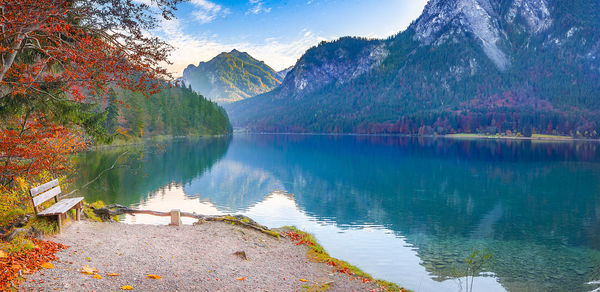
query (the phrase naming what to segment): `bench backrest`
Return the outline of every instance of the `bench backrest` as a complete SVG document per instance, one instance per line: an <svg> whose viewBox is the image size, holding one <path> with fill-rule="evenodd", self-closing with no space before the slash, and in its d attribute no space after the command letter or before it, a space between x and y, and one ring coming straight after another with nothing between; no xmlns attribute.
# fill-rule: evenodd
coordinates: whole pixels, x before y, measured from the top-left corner
<svg viewBox="0 0 600 292"><path fill-rule="evenodd" d="M30 193L33 204L34 210L36 214L39 213L39 208L38 206L49 200L54 198L57 203L58 201L58 195L60 195L61 191L58 179L54 180L34 188L30 189Z"/></svg>

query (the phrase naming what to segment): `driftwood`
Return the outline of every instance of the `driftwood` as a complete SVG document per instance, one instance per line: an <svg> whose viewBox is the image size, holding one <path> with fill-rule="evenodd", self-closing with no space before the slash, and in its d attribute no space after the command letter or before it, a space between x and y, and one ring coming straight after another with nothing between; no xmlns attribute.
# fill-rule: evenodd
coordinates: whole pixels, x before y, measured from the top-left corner
<svg viewBox="0 0 600 292"><path fill-rule="evenodd" d="M279 238L279 233L275 232L264 226L259 224L250 218L242 215L224 215L214 216L202 215L194 213L184 212L180 212L178 216L197 219L200 222L210 221L217 222L226 222L243 226L277 238ZM148 210L135 210L119 204L112 204L102 208L94 209L93 212L104 221L110 221L111 217L125 214L129 214L134 216L137 214L142 214L166 217L171 217L171 212L163 212Z"/></svg>

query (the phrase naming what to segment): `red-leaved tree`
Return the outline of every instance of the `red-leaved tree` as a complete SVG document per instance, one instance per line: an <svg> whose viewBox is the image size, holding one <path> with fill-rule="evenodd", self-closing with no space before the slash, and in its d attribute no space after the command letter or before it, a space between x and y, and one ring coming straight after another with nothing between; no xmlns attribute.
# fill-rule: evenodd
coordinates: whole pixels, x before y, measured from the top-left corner
<svg viewBox="0 0 600 292"><path fill-rule="evenodd" d="M183 0L152 0L147 4L129 0L0 0L0 186L7 186L18 177L28 178L44 170L59 172L65 166L67 154L80 148L82 144L78 131L90 125L91 116L78 104L93 102L105 95L112 86L152 94L159 90L159 84L170 75L160 65L166 63L170 46L149 33L159 22L159 18L170 19L177 3Z"/></svg>

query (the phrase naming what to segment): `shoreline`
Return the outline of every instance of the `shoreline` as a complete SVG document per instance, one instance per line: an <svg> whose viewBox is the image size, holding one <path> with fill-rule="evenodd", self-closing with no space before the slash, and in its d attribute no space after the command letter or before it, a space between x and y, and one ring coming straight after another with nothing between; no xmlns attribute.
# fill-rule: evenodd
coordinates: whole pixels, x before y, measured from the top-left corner
<svg viewBox="0 0 600 292"><path fill-rule="evenodd" d="M307 136L345 136L368 137L395 137L418 138L432 138L455 139L478 139L485 140L483 139L492 140L528 140L532 141L563 142L600 142L600 138L596 139L588 138L575 138L567 136L539 135L534 134L532 137L516 136L509 136L462 133L457 134L435 135L402 134L369 134L347 133L299 133L287 132L283 133L261 132L248 132L234 131L232 135L285 135L292 136L290 135Z"/></svg>
<svg viewBox="0 0 600 292"><path fill-rule="evenodd" d="M194 290L208 291L253 290L260 289L294 291L406 291L397 285L386 281L374 280L371 276L343 261L331 258L318 244L311 235L290 227L271 229L281 234L279 239L242 226L221 222L207 222L197 225L168 226L115 223L103 223L88 221L73 222L68 224L62 234L47 236L43 239L71 246L57 254L58 259L54 264L55 268L42 270L28 277L19 288L27 290L67 290L79 287L87 290L104 291L120 291L123 286L131 286L135 291ZM90 274L81 273L85 266L97 270ZM148 279L147 275L159 275L160 280Z"/></svg>
<svg viewBox="0 0 600 292"><path fill-rule="evenodd" d="M233 133L229 134L219 135L190 135L178 136L162 135L154 136L146 138L139 138L135 140L129 141L121 140L117 140L110 144L97 145L93 145L88 148L82 152L108 149L122 147L127 147L143 145L149 142L156 142L176 140L180 139L197 138L201 139L212 138L218 138L222 137L233 136Z"/></svg>
<svg viewBox="0 0 600 292"><path fill-rule="evenodd" d="M467 140L510 140L521 141L544 142L579 142L600 143L600 138L596 139L590 138L575 138L567 136L551 135L541 135L535 134L530 137L477 134L463 133L456 134L436 135L400 134L369 134L347 133L295 133L291 132L281 133L259 132L251 132L235 131L230 134L224 135L201 135L179 136L163 136L163 135L140 139L128 142L121 140L115 142L111 144L99 145L94 145L83 151L84 152L88 151L103 150L122 147L126 147L139 146L149 142L154 142L169 141L181 139L196 138L206 139L240 135L256 135L309 136L337 136L342 137L346 136L351 137L392 137L415 138Z"/></svg>

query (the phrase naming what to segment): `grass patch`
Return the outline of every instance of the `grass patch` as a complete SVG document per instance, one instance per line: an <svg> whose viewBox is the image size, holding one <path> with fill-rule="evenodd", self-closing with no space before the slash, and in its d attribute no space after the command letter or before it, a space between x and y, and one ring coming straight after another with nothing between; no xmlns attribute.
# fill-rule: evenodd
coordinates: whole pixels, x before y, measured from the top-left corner
<svg viewBox="0 0 600 292"><path fill-rule="evenodd" d="M312 261L321 263L325 263L333 267L338 272L359 277L362 278L362 282L375 282L386 291L410 291L401 287L394 283L382 280L377 280L357 267L350 264L348 262L333 258L328 254L325 250L316 240L313 235L300 230L293 226L286 226L282 228L290 231L293 233L288 233L288 237L297 244L305 244L309 248L307 252L307 258ZM329 285L318 286L326 290ZM325 291L323 290L308 290L311 291ZM310 287L310 289L316 288L318 287Z"/></svg>
<svg viewBox="0 0 600 292"><path fill-rule="evenodd" d="M30 218L25 228L30 228L36 232L40 234L49 235L54 234L58 232L58 224L55 216L47 217L43 217L34 217Z"/></svg>
<svg viewBox="0 0 600 292"><path fill-rule="evenodd" d="M0 249L9 254L20 254L25 253L35 248L35 244L29 239L23 236L18 236L7 242L0 242Z"/></svg>
<svg viewBox="0 0 600 292"><path fill-rule="evenodd" d="M519 133L512 135L495 134L491 135L471 133L460 133L456 134L448 134L443 136L448 138L465 139L483 139L481 138L490 139L518 139L541 140L558 140L562 141L567 140L573 140L573 137L568 136L556 135L534 134L530 137L525 137Z"/></svg>
<svg viewBox="0 0 600 292"><path fill-rule="evenodd" d="M542 139L561 140L572 140L573 138L569 136L552 135L534 134L533 133L532 138Z"/></svg>

